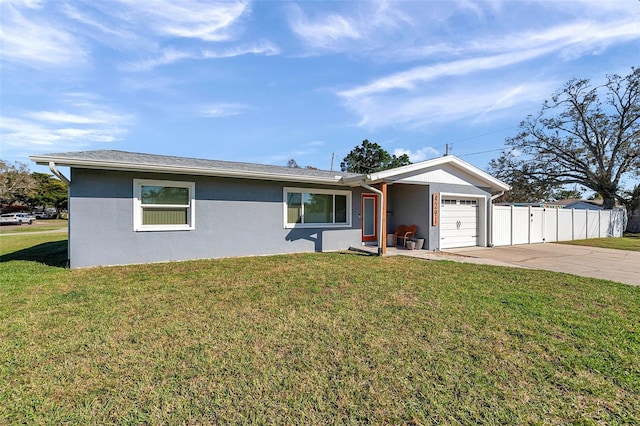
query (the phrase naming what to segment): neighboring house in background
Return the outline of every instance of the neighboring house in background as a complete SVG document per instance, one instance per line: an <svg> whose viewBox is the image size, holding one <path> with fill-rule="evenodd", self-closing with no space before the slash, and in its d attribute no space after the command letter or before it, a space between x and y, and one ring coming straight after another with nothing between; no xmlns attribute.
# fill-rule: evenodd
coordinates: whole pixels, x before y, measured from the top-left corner
<svg viewBox="0 0 640 426"><path fill-rule="evenodd" d="M501 206L530 207L551 208L583 209L581 210L602 210L603 199L595 200L573 199L566 199L568 200L563 200L544 202L522 203L513 203L505 202L495 203L496 205Z"/></svg>
<svg viewBox="0 0 640 426"><path fill-rule="evenodd" d="M69 261L71 267L82 267L224 257L341 250L364 244L378 244L380 254L385 254L387 236L399 225L417 224L417 237L425 239L424 248L430 250L468 246L488 246L492 193L508 190L509 185L451 155L372 174L359 174L144 154L107 150L31 155L36 163L49 166L53 173L69 183ZM58 171L57 166L71 167L69 180Z"/></svg>
<svg viewBox="0 0 640 426"><path fill-rule="evenodd" d="M590 200L578 199L568 199L566 200L560 200L548 203L553 206L557 206L569 209L596 210L602 210L603 199Z"/></svg>

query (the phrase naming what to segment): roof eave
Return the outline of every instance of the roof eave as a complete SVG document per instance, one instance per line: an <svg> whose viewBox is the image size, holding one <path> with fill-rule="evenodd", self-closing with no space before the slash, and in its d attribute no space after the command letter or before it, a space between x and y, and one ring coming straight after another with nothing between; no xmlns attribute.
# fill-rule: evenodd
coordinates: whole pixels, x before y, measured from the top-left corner
<svg viewBox="0 0 640 426"><path fill-rule="evenodd" d="M173 166L168 165L140 164L125 163L112 161L97 160L74 159L59 157L55 157L34 155L29 158L40 165L48 165L51 161L60 166L79 168L119 171L133 171L182 174L221 177L279 181L311 183L342 185L343 176L335 176L331 178L322 177L284 174L263 172L253 172L206 168Z"/></svg>
<svg viewBox="0 0 640 426"><path fill-rule="evenodd" d="M500 180L454 156L445 156L418 163L412 164L398 168L377 172L367 176L366 183L393 182L395 176L408 174L422 170L448 164L466 171L476 177L480 180L488 184L489 187L495 190L502 190L506 191L512 188Z"/></svg>

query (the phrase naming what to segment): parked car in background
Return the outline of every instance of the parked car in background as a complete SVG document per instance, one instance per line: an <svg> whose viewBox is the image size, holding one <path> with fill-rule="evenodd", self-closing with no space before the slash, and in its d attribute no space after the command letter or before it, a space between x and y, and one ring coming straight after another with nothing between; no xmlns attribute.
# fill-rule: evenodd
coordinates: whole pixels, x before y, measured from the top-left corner
<svg viewBox="0 0 640 426"><path fill-rule="evenodd" d="M21 225L25 223L31 225L35 219L35 217L26 213L9 213L0 215L0 225Z"/></svg>
<svg viewBox="0 0 640 426"><path fill-rule="evenodd" d="M55 213L52 214L52 213L44 211L45 212L36 212L34 213L34 217L37 219L48 219L55 218Z"/></svg>

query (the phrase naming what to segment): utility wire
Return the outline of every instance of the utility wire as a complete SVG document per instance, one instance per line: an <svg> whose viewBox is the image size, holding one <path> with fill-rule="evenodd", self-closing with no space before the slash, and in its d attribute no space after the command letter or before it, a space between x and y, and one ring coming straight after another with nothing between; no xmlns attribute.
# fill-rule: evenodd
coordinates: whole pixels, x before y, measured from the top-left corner
<svg viewBox="0 0 640 426"><path fill-rule="evenodd" d="M458 143L489 135L513 129L518 128L518 126L512 126L505 128L496 130L482 134L467 137L460 139L447 142L451 145L451 144ZM435 148L437 148L441 147L446 145L447 144L443 144L438 147Z"/></svg>
<svg viewBox="0 0 640 426"><path fill-rule="evenodd" d="M458 157L463 157L470 156L474 155L487 153L500 151L504 151L506 148L507 147L503 147L503 148L488 150L470 153L458 155Z"/></svg>

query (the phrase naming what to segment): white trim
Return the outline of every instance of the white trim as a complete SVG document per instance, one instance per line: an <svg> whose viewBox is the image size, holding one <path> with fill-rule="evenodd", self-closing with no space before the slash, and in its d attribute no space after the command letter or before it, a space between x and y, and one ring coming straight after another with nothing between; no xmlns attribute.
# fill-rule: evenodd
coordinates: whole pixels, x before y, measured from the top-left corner
<svg viewBox="0 0 640 426"><path fill-rule="evenodd" d="M351 227L352 215L352 191L344 190L336 190L298 187L283 187L283 226L285 229L302 228L346 228ZM342 195L346 196L346 223L287 223L288 214L287 193L308 193L323 194ZM335 219L335 210L334 212L334 221ZM335 202L334 204L334 211L335 209Z"/></svg>
<svg viewBox="0 0 640 426"><path fill-rule="evenodd" d="M436 168L448 164L465 171L471 175L488 184L492 187L501 190L509 190L510 186L492 176L478 168L454 156L445 156L392 169L373 173L366 176L367 183L373 183L388 180L393 180L407 175L416 174L425 169ZM343 179L346 184L352 179Z"/></svg>
<svg viewBox="0 0 640 426"><path fill-rule="evenodd" d="M383 230L383 223L384 219L383 215L385 214L384 207L386 203L384 193L380 190L364 183L365 182L360 182L360 186L373 192L374 193L379 195L378 205L379 209L378 218L378 255L382 255L384 250L383 239L383 235L386 231Z"/></svg>
<svg viewBox="0 0 640 426"><path fill-rule="evenodd" d="M379 196L376 194L372 194L365 193L361 194L362 206L362 237L377 237L378 235L377 228L378 230L378 225L375 219L376 219L378 215L377 208L377 200ZM365 234L365 229L367 221L367 215L365 214L366 210L365 205L368 199L373 202L373 206L372 213L373 211L372 226L372 234Z"/></svg>
<svg viewBox="0 0 640 426"><path fill-rule="evenodd" d="M138 179L133 179L133 229L135 232L160 231L170 231L191 230L195 229L195 182L160 180ZM153 206L158 208L167 207L183 207L187 208L187 215L188 223L184 225L144 225L142 222L142 211L143 207L141 201L141 189L143 185L185 188L189 189L189 204L184 206L168 205L164 205L158 204Z"/></svg>

